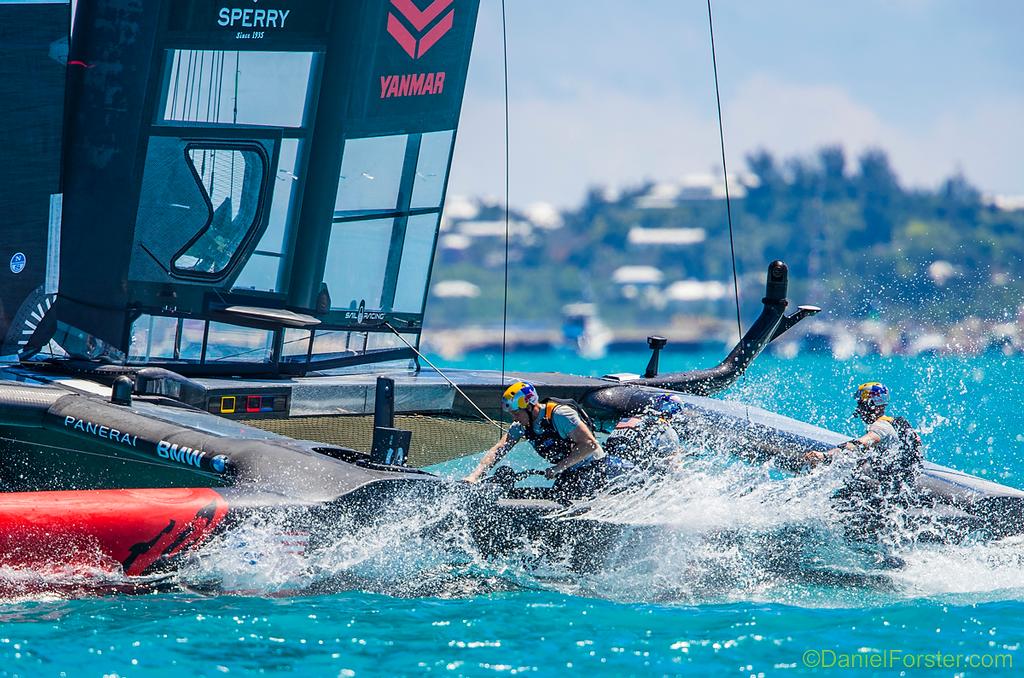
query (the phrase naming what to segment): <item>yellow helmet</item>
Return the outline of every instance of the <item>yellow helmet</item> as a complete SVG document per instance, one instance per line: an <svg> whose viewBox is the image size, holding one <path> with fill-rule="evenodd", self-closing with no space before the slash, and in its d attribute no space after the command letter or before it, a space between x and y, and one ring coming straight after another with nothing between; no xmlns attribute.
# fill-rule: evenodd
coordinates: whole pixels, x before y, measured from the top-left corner
<svg viewBox="0 0 1024 678"><path fill-rule="evenodd" d="M539 397L534 386L528 382L522 381L518 381L507 388L502 397L502 406L505 411L512 411L526 409L530 406L539 403Z"/></svg>
<svg viewBox="0 0 1024 678"><path fill-rule="evenodd" d="M867 382L858 386L855 395L857 401L859 406L869 406L877 408L885 407L889 402L889 389L883 384L879 382Z"/></svg>

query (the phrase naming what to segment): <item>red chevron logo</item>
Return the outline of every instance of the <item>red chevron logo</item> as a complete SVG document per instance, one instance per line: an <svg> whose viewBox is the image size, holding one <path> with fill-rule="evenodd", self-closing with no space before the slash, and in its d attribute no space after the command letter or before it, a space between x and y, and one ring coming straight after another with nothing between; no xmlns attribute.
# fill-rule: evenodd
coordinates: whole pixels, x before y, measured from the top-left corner
<svg viewBox="0 0 1024 678"><path fill-rule="evenodd" d="M388 12L387 31L412 59L419 59L440 40L453 26L454 8L445 13L455 0L435 0L422 10L411 0L390 0L395 12ZM400 20L399 15L408 21L419 38ZM423 31L432 24L429 30ZM444 16L437 20L443 13Z"/></svg>

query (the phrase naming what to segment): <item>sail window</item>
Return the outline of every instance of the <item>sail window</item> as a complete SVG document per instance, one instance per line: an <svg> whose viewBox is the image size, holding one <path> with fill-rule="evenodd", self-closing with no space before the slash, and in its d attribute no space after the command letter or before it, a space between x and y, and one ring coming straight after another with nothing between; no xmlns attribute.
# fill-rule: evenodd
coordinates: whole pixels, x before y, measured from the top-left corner
<svg viewBox="0 0 1024 678"><path fill-rule="evenodd" d="M336 310L376 310L387 312L422 314L454 137L453 129L415 134L346 139L343 153L341 177L336 198L333 232L323 279L328 285ZM374 223L372 240L360 241L361 224ZM365 247L366 257L354 262L348 253L361 246Z"/></svg>
<svg viewBox="0 0 1024 678"><path fill-rule="evenodd" d="M312 334L310 330L290 328L286 328L284 332L284 337L282 345L282 359L286 361L293 361L297 359L304 360L310 351L310 341Z"/></svg>
<svg viewBox="0 0 1024 678"><path fill-rule="evenodd" d="M209 322L207 349L205 360L206 364L221 362L268 362L272 359L273 341L273 333L270 331L213 322Z"/></svg>
<svg viewBox="0 0 1024 678"><path fill-rule="evenodd" d="M404 342L393 334L389 332L366 332L342 330L315 331L312 353L315 358L319 360L350 357L373 352L406 348L406 342L415 346L417 339L415 334L409 333L403 334Z"/></svg>
<svg viewBox="0 0 1024 678"><path fill-rule="evenodd" d="M356 311L360 308L376 310L381 309L382 297L394 222L393 218L343 222L333 227L328 249L327 266L324 272L324 280L332 296L333 308Z"/></svg>
<svg viewBox="0 0 1024 678"><path fill-rule="evenodd" d="M408 139L408 135L392 135L347 140L345 144L335 208L336 213L376 210L395 210L398 203Z"/></svg>
<svg viewBox="0 0 1024 678"><path fill-rule="evenodd" d="M234 286L237 289L246 289L275 292L280 291L279 274L286 232L291 219L296 196L301 188L301 168L300 141L296 139L283 139L280 143L278 166L273 186L268 227L256 247L255 252L245 265Z"/></svg>
<svg viewBox="0 0 1024 678"><path fill-rule="evenodd" d="M143 315L133 324L128 355L129 362L137 363L160 362L188 362L199 363L202 357L206 323L201 320L162 316Z"/></svg>
<svg viewBox="0 0 1024 678"><path fill-rule="evenodd" d="M439 208L442 199L452 146L453 130L424 133L421 138L411 201L411 208Z"/></svg>
<svg viewBox="0 0 1024 678"><path fill-rule="evenodd" d="M369 333L366 344L366 352L377 350L400 349L406 346L406 342L415 345L416 339L415 335L407 334L404 335L405 343L398 337L391 333L376 332Z"/></svg>
<svg viewBox="0 0 1024 678"><path fill-rule="evenodd" d="M154 359L173 359L175 355L176 339L178 332L178 318L144 315L134 322L128 353L129 362L147 363Z"/></svg>
<svg viewBox="0 0 1024 678"><path fill-rule="evenodd" d="M181 319L180 337L178 343L178 353L177 358L184 361L193 362L197 362L202 358L205 327L205 322L200 320L192 319Z"/></svg>
<svg viewBox="0 0 1024 678"><path fill-rule="evenodd" d="M279 271L282 258L280 254L265 254L257 252L252 255L246 263L234 285L234 289L265 291L273 292L277 291Z"/></svg>
<svg viewBox="0 0 1024 678"><path fill-rule="evenodd" d="M133 323L127 362L137 364L154 363L177 363L208 364L223 362L244 363L265 363L272 360L274 335L272 331L201 320L164 316L142 315ZM308 346L308 331L306 331L306 344L302 351L304 356ZM296 338L286 334L286 340Z"/></svg>
<svg viewBox="0 0 1024 678"><path fill-rule="evenodd" d="M299 139L283 139L280 144L277 170L273 185L268 226L257 247L258 251L281 254L286 230L293 201L300 184L299 178L301 173L298 163L299 159L298 153Z"/></svg>
<svg viewBox="0 0 1024 678"><path fill-rule="evenodd" d="M368 332L338 331L317 331L314 338L313 353L321 359L326 358L335 358L352 356L365 352L367 345Z"/></svg>
<svg viewBox="0 0 1024 678"><path fill-rule="evenodd" d="M190 162L197 182L203 192L208 213L205 227L171 262L176 273L216 275L224 271L258 221L263 184L267 169L264 156L255 149L189 147L186 151L186 156Z"/></svg>
<svg viewBox="0 0 1024 678"><path fill-rule="evenodd" d="M405 233L404 242L393 307L393 311L422 314L423 310L428 279L431 267L439 217L436 212L408 217Z"/></svg>
<svg viewBox="0 0 1024 678"><path fill-rule="evenodd" d="M307 100L314 52L274 52L201 50L181 49L169 51L165 77L163 114L161 122L187 122L261 125L294 128L303 126L307 111Z"/></svg>

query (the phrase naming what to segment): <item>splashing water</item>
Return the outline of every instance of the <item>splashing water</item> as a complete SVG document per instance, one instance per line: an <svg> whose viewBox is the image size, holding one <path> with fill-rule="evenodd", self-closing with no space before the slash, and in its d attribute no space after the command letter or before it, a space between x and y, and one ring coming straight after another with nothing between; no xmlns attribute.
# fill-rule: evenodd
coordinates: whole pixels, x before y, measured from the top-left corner
<svg viewBox="0 0 1024 678"><path fill-rule="evenodd" d="M579 526L579 542L586 546L588 530L601 529L600 556L597 571L580 571L576 543L552 545L526 539L498 557L481 549L473 535L473 518L459 502L424 503L412 498L386 508L384 518L370 526L349 520L329 542L315 542L287 516L255 521L220 535L173 574L145 579L124 577L117 568L103 563L47 571L7 569L0 571L0 586L11 595L75 595L95 591L144 591L176 586L195 592L286 596L349 590L373 591L403 596L470 596L501 590L546 589L617 600L708 602L752 599L834 605L844 587L890 600L906 597L967 594L1024 595L1024 542L1016 538L997 541L966 541L957 545L931 543L947 529L919 518L911 527L894 505L886 534L870 542L850 538L844 515L833 498L848 479L851 470L839 463L811 474L784 474L769 464L745 463L731 454L735 442L728 435L694 440L692 428L688 444L661 451L668 459L657 474L638 469L606 491L550 519ZM816 380L803 369L788 379L744 378L731 397L767 407L786 405L795 385L810 393ZM934 392L940 383L974 384L993 368L954 369L948 364L918 366L920 389ZM929 439L945 436L965 414L946 400L928 399L919 427ZM801 399L804 419L823 424L835 420L835 406ZM858 382L863 374L844 375L833 368L833 382Z"/></svg>
<svg viewBox="0 0 1024 678"><path fill-rule="evenodd" d="M752 600L831 606L842 603L963 594L1024 595L1024 539L964 543L954 546L926 541L940 527L902 524L894 519L888 532L874 541L851 539L844 514L835 507L834 494L850 477L851 467L838 463L811 474L790 475L767 465L746 464L724 450L698 453L680 446L658 474L637 469L595 497L549 517L550 521L578 526L576 541L554 545L525 539L513 549L498 556L481 549L473 535L473 517L455 500L427 506L412 499L390 506L380 522L370 526L353 522L339 526L339 537L325 543L311 543L307 534L289 528L289 519L258 522L229 531L201 550L176 576L176 583L189 591L284 596L359 590L402 596L466 597L499 591L541 589L620 601L707 603ZM597 567L579 567L580 548L598 551Z"/></svg>
<svg viewBox="0 0 1024 678"><path fill-rule="evenodd" d="M925 596L1024 596L1024 538L935 544L945 527L919 519L911 526L894 505L885 532L871 540L851 538L847 517L833 498L850 478L852 466L840 462L808 474L783 473L770 464L745 463L731 453L731 440L708 438L660 451L667 458L653 471L639 468L616 480L604 491L547 518L572 528L574 539L554 544L526 538L497 556L474 539L474 515L451 497L432 504L408 496L383 509L380 520L370 525L339 514L334 539L317 541L288 514L249 522L217 536L173 574L147 578L125 577L107 562L49 571L0 570L0 584L14 596L73 596L99 592L141 592L174 588L200 593L281 597L358 590L401 596L466 597L501 591L542 589L619 601L707 603L752 600L831 606L852 601L888 601Z"/></svg>
<svg viewBox="0 0 1024 678"><path fill-rule="evenodd" d="M570 554L527 541L500 557L482 553L473 538L471 516L457 503L398 502L374 529L346 523L338 538L326 543L308 539L287 520L247 524L222 534L170 581L153 581L133 592L171 587L187 591L152 595L89 597L91 587L105 593L132 590L130 581L101 561L93 570L0 570L0 666L19 675L42 675L70 667L85 675L257 674L268 671L301 671L315 675L551 673L577 671L595 675L706 674L774 675L807 671L801 656L813 647L855 653L870 650L1019 654L1024 615L1024 542L1019 538L930 543L928 526L893 525L880 545L849 540L831 497L846 479L839 466L799 476L732 458L727 439L679 452L674 466L588 501L582 514L558 518L565 524L611 526L606 567L579 570ZM729 396L850 435L858 431L849 420L849 385L880 377L893 391L900 413L924 428L928 459L1015 486L1024 486L1024 388L1019 361L932 359L833 361L808 357L778 362L767 355ZM634 370L648 359L639 353L592 365L544 355L516 358L517 368L544 370L557 363L569 371L604 373ZM705 365L717 356L667 356L665 370ZM470 458L440 469L454 478L463 476L476 461ZM512 462L535 467L540 461L524 448L511 453Z"/></svg>

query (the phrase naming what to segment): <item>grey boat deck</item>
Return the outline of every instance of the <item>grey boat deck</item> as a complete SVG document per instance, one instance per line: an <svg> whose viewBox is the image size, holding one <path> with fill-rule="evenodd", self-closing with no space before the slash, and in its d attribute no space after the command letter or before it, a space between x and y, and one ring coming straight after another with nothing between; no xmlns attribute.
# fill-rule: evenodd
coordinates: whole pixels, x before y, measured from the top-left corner
<svg viewBox="0 0 1024 678"><path fill-rule="evenodd" d="M323 374L292 378L251 380L243 379L204 378L196 380L206 388L211 397L228 392L253 392L285 389L290 393L288 415L294 417L332 415L367 415L373 413L377 376L386 376L395 380L395 413L440 414L472 418L480 416L443 376L428 368L418 371L391 368L369 373ZM444 372L476 405L491 417L496 417L500 410L500 397L505 385L524 378L536 385L544 396L561 397L576 397L590 389L610 385L610 380L553 373L506 372L503 386L500 373L492 370L451 369Z"/></svg>

